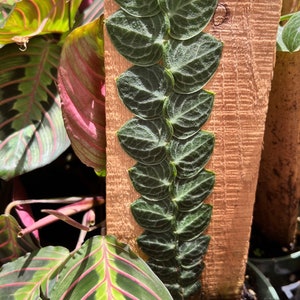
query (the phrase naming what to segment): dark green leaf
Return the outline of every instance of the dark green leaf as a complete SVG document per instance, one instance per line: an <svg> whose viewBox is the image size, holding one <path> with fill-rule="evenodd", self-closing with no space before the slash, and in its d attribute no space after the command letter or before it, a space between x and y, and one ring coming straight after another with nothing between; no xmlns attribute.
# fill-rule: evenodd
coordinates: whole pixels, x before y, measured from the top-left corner
<svg viewBox="0 0 300 300"><path fill-rule="evenodd" d="M141 118L153 118L162 116L163 109L163 105L167 97L171 93L173 86L173 80L171 76L164 68L159 65L155 65L148 67L133 66L125 72L121 74L117 80L117 84L119 95L123 102L130 111Z"/></svg>
<svg viewBox="0 0 300 300"><path fill-rule="evenodd" d="M151 257L147 262L147 263L150 267L164 283L176 283L178 279L178 263L176 260L176 258L172 258L167 260L157 260Z"/></svg>
<svg viewBox="0 0 300 300"><path fill-rule="evenodd" d="M162 119L146 120L141 119L137 118L133 118L124 125L120 129L117 134L122 147L130 156L139 162L148 165L157 164L164 160L166 156L166 147L171 135L170 130L166 123Z"/></svg>
<svg viewBox="0 0 300 300"><path fill-rule="evenodd" d="M179 239L183 241L191 241L199 237L204 231L207 227L210 221L212 212L212 206L207 204L202 204L201 209L197 210L193 210L193 212L188 213L182 213L178 214L176 221L176 225L177 229L175 230L175 234L178 235Z"/></svg>
<svg viewBox="0 0 300 300"><path fill-rule="evenodd" d="M157 202L150 202L146 200L141 197L131 204L131 211L137 223L143 228L152 232L165 232L171 230L175 220L175 209L173 204L168 200L161 201Z"/></svg>
<svg viewBox="0 0 300 300"><path fill-rule="evenodd" d="M137 192L143 195L146 199L154 201L159 201L168 198L170 194L171 189L170 188L175 178L175 171L174 166L167 161L163 161L159 164L150 166L138 163L133 167L129 170L129 175L132 181L133 185Z"/></svg>
<svg viewBox="0 0 300 300"><path fill-rule="evenodd" d="M177 170L177 178L190 178L194 176L200 172L204 168L206 164L209 160L213 150L214 146L214 135L209 132L205 131L199 131L197 134L188 139L184 140L177 140L173 139L170 144L170 153L171 159L175 166Z"/></svg>
<svg viewBox="0 0 300 300"><path fill-rule="evenodd" d="M174 76L175 84L174 88L175 92L183 94L189 94L200 90L211 78L215 72L219 64L222 51L222 43L209 34L201 33L200 34L186 41L180 41L172 39L169 41L164 54L164 60L167 67Z"/></svg>
<svg viewBox="0 0 300 300"><path fill-rule="evenodd" d="M1 215L0 218L0 264L3 264L12 261L25 254L34 250L39 249L35 243L31 238L30 235L26 235L20 238L18 234L21 228L13 216L9 215Z"/></svg>
<svg viewBox="0 0 300 300"><path fill-rule="evenodd" d="M184 40L188 39L200 33L209 22L213 15L218 1L216 0L160 0L160 5L165 12L168 16L170 21L170 36L175 39Z"/></svg>
<svg viewBox="0 0 300 300"><path fill-rule="evenodd" d="M54 40L50 38L46 40L41 37L31 39L31 41L26 52L20 52L17 46L12 44L8 45L1 49L0 64L0 159L1 163L0 176L4 179L8 179L43 166L50 163L60 155L70 144L69 140L66 133L61 114L60 101L57 90L56 83L56 75L59 62L61 49Z"/></svg>
<svg viewBox="0 0 300 300"><path fill-rule="evenodd" d="M122 10L119 10L109 17L106 22L106 27L112 42L120 54L135 65L148 66L152 65L158 62L161 58L163 50L163 40L167 30L166 20L164 15L160 13L152 17L135 18Z"/></svg>
<svg viewBox="0 0 300 300"><path fill-rule="evenodd" d="M213 106L214 94L210 92L203 90L199 90L201 91L192 94L186 95L174 93L168 98L166 105L166 112L168 116L169 121L173 128L173 135L178 139L184 139L188 138L193 135L202 127L209 117Z"/></svg>
<svg viewBox="0 0 300 300"><path fill-rule="evenodd" d="M202 259L204 254L206 253L210 239L210 236L206 235L201 235L201 236L194 240L190 241L186 241L180 244L178 252L179 252L179 254L176 258L182 268L185 269L189 270L194 268L200 265L201 259Z"/></svg>
<svg viewBox="0 0 300 300"><path fill-rule="evenodd" d="M298 51L300 48L300 30L299 32L300 24L300 11L296 13L292 15L292 16L283 28L282 33L282 39L284 43L288 50L288 51L293 52Z"/></svg>
<svg viewBox="0 0 300 300"><path fill-rule="evenodd" d="M137 242L142 251L149 256L158 260L167 260L175 256L177 252L176 245L176 239L174 235L170 233L154 233L146 231L137 238Z"/></svg>
<svg viewBox="0 0 300 300"><path fill-rule="evenodd" d="M148 17L153 16L159 13L160 12L160 8L157 0L151 0L147 1L141 0L116 0L116 1L121 7L124 10L129 14L134 16L141 17Z"/></svg>
<svg viewBox="0 0 300 300"><path fill-rule="evenodd" d="M173 200L178 206L179 211L188 212L192 210L197 210L199 207L199 211L203 202L212 191L215 181L215 175L211 172L206 170L202 170L196 177L192 179L182 179L176 180L174 187L174 191L175 197Z"/></svg>

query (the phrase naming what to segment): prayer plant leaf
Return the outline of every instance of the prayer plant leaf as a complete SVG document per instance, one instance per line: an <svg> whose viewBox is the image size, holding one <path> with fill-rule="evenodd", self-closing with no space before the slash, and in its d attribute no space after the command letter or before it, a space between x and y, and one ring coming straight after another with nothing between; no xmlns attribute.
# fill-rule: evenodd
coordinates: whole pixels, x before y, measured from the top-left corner
<svg viewBox="0 0 300 300"><path fill-rule="evenodd" d="M50 300L63 299L77 300L80 299L134 299L157 300L161 299L168 300L172 299L169 293L162 283L142 259L132 252L128 246L119 242L112 236L101 237L96 236L86 241L79 250L72 255L60 272L58 280L49 296Z"/></svg>
<svg viewBox="0 0 300 300"><path fill-rule="evenodd" d="M171 231L175 220L175 209L173 204L169 200L165 200L154 203L152 203L141 197L134 202L131 206L131 211L137 223L143 228L152 232L164 232Z"/></svg>
<svg viewBox="0 0 300 300"><path fill-rule="evenodd" d="M59 156L70 144L64 126L61 114L60 101L57 91L56 82L56 76L61 50L56 41L50 38L38 37L32 40L26 52L20 52L15 44L7 45L1 49L0 64L0 158L1 164L0 177L6 180L45 165L51 162Z"/></svg>
<svg viewBox="0 0 300 300"><path fill-rule="evenodd" d="M214 173L206 170L202 170L198 175L191 179L179 179L175 181L173 194L174 192L175 198L172 200L178 205L178 210L184 212L189 212L193 210L197 210L201 206L203 205L203 202L206 198L211 193L214 186L215 181L215 177Z"/></svg>
<svg viewBox="0 0 300 300"><path fill-rule="evenodd" d="M171 39L167 45L164 54L164 59L166 66L173 76L175 82L174 91L181 94L190 94L199 91L211 78L215 72L219 64L223 43L206 33L200 33L200 34L188 40L182 41Z"/></svg>
<svg viewBox="0 0 300 300"><path fill-rule="evenodd" d="M170 23L170 36L175 39L184 40L188 39L200 33L206 26L209 22L213 15L218 1L216 0L160 0L159 2L161 7L163 11L167 13Z"/></svg>
<svg viewBox="0 0 300 300"><path fill-rule="evenodd" d="M214 94L210 92L203 90L200 91L192 94L186 95L174 93L169 97L166 103L166 113L173 128L173 135L178 139L185 139L190 137L196 133L202 127L209 117L212 109L214 98Z"/></svg>
<svg viewBox="0 0 300 300"><path fill-rule="evenodd" d="M21 256L38 248L35 242L32 240L30 235L26 235L22 237L18 237L18 234L21 229L18 223L13 216L9 215L1 215L0 218L0 265L14 260Z"/></svg>
<svg viewBox="0 0 300 300"><path fill-rule="evenodd" d="M3 265L0 274L0 299L20 299L24 300L35 299L42 299L40 294L45 295L48 288L48 279L61 265L69 255L69 251L63 247L55 246L57 247L50 246L34 251L23 256L12 262Z"/></svg>
<svg viewBox="0 0 300 300"><path fill-rule="evenodd" d="M115 47L119 52L122 55L133 64L143 66L149 66L155 64L161 59L163 51L163 40L167 30L167 23L164 15L161 12L153 17L147 17L137 18L128 14L122 10L119 10L107 19L106 24L107 30L111 40Z"/></svg>
<svg viewBox="0 0 300 300"><path fill-rule="evenodd" d="M166 147L171 135L170 129L166 123L161 118L150 120L145 120L135 117L130 120L118 130L117 134L121 145L123 148L131 157L144 164L149 165L157 164L161 162L165 159L167 152Z"/></svg>
<svg viewBox="0 0 300 300"><path fill-rule="evenodd" d="M147 67L133 66L125 72L121 74L117 80L117 86L120 98L128 109L137 116L149 119L162 116L163 106L166 99L173 89L173 78L164 68L157 64L146 68Z"/></svg>
<svg viewBox="0 0 300 300"><path fill-rule="evenodd" d="M159 13L160 9L159 4L157 0L151 0L147 1L141 0L116 0L116 1L121 7L121 8L129 14L134 16L143 17L148 17L153 16Z"/></svg>
<svg viewBox="0 0 300 300"><path fill-rule="evenodd" d="M15 7L16 2L18 2L21 0L15 1L11 0L13 1L1 1L0 4L0 29L2 29L5 25L8 18L13 11Z"/></svg>
<svg viewBox="0 0 300 300"><path fill-rule="evenodd" d="M300 11L298 12L293 14L292 16L284 26L283 28L281 37L284 44L287 48L289 52L294 52L300 50L300 34L299 30L300 26Z"/></svg>
<svg viewBox="0 0 300 300"><path fill-rule="evenodd" d="M176 245L176 239L173 234L169 232L164 233L150 232L146 231L136 239L139 246L145 254L149 256L158 260L167 260L175 256L177 252Z"/></svg>
<svg viewBox="0 0 300 300"><path fill-rule="evenodd" d="M159 201L167 198L170 194L170 189L173 182L175 178L175 174L176 170L173 165L167 161L163 161L159 164L155 165L146 165L138 163L133 167L129 170L129 175L134 187L138 193L142 194L146 199L154 201Z"/></svg>
<svg viewBox="0 0 300 300"><path fill-rule="evenodd" d="M105 97L104 84L105 84L104 63L103 29L102 25L103 17L87 24L72 31L65 40L58 71L58 84L62 102L62 109L65 125L74 150L76 154L83 163L93 168L98 172L105 169L106 161L105 150L106 146L105 127Z"/></svg>
<svg viewBox="0 0 300 300"><path fill-rule="evenodd" d="M214 146L214 136L212 133L205 131L198 131L198 133L190 138L185 140L179 140L173 139L170 143L170 157L172 162L175 166L177 170L177 178L191 178L200 172L205 166L209 160L211 156Z"/></svg>
<svg viewBox="0 0 300 300"><path fill-rule="evenodd" d="M15 42L22 45L27 43L29 38L40 34L59 33L67 32L72 28L77 10L82 0L74 0L70 1L62 0L23 0L17 3L14 10L7 20L4 28L0 29L0 44L6 44Z"/></svg>
<svg viewBox="0 0 300 300"><path fill-rule="evenodd" d="M182 212L178 214L176 221L176 227L175 234L179 236L179 239L183 241L189 241L199 237L204 231L207 227L210 221L212 212L212 206L208 204L202 204L201 210L194 210L188 214Z"/></svg>

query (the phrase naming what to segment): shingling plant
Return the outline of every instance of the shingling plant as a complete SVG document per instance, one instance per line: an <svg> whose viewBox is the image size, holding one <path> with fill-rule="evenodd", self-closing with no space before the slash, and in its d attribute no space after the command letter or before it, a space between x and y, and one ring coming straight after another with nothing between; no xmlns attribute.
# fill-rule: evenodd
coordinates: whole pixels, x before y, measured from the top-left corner
<svg viewBox="0 0 300 300"><path fill-rule="evenodd" d="M0 177L8 181L22 174L43 166L51 162L71 144L80 160L102 174L105 169L105 141L103 33L103 1L95 1L84 11L80 0L28 0L18 1L9 0L0 2ZM21 200L10 203L0 218L0 299L128 299L171 299L169 292L144 261L132 252L127 245L120 243L112 236L96 235L84 242L84 232L100 228L103 224L96 225L92 208L104 204L104 198L100 197L90 197L49 200ZM37 229L60 219L81 230L75 250L59 246L41 247ZM65 203L61 208L43 210L50 215L36 221L32 218L29 208L37 202ZM79 211L86 211L82 224L69 217ZM28 227L22 229L10 212L15 208L20 221Z"/></svg>
<svg viewBox="0 0 300 300"><path fill-rule="evenodd" d="M167 287L174 299L186 299L200 290L199 277L204 267L203 257L207 250L210 238L205 232L210 221L212 206L203 202L212 191L215 179L214 173L205 169L214 147L214 134L200 129L207 120L212 110L214 94L202 88L210 80L219 65L222 49L222 43L211 35L202 32L214 14L217 1L197 1L173 0L151 1L133 0L129 1L117 0L121 8L108 18L106 26L112 42L121 55L134 65L118 77L116 82L120 98L124 104L135 116L119 129L117 134L122 148L138 162L129 171L132 184L141 197L131 205L131 211L136 221L144 230L143 234L137 238L138 245L149 258L147 262Z"/></svg>
<svg viewBox="0 0 300 300"><path fill-rule="evenodd" d="M209 117L213 105L214 93L203 89L218 67L223 44L210 35L202 32L214 14L217 1L151 1L118 2L122 8L107 20L106 25L113 42L121 54L135 65L116 79L121 100L136 116L117 132L123 149L138 162L129 171L134 187L142 196L131 205L132 214L145 231L137 240L139 246L149 256L148 265L123 244L111 236L95 236L83 242L82 234L74 251L58 246L40 247L38 240L27 234L59 218L85 232L97 228L91 208L104 203L103 197L82 199L56 210L44 210L50 215L22 229L10 212L15 205L21 221L26 221L21 209L32 200L11 203L0 218L0 257L2 265L0 273L0 298L43 299L164 299L185 299L200 290L199 278L203 269L203 256L207 250L209 237L204 233L210 221L212 207L203 202L213 189L215 174L205 169L214 147L214 137L212 133L200 129ZM96 1L80 14L80 1L23 0L19 1L1 1L0 12L0 125L0 177L6 180L47 164L53 160L71 144L79 158L98 173L105 174L105 168L103 30L102 1ZM82 225L69 217L77 211L87 211ZM77 199L66 199L67 204ZM31 215L25 208L26 217Z"/></svg>

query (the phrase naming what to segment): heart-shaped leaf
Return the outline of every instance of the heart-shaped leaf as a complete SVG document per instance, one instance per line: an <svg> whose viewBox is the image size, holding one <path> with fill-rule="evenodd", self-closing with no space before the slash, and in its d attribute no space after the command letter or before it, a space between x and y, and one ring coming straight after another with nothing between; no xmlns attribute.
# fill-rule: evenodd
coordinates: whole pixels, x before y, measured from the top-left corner
<svg viewBox="0 0 300 300"><path fill-rule="evenodd" d="M144 233L137 238L137 242L142 251L149 256L158 260L167 260L175 256L177 252L176 249L176 240L175 236L171 233L154 233L145 231Z"/></svg>
<svg viewBox="0 0 300 300"><path fill-rule="evenodd" d="M137 223L143 228L150 231L155 232L163 232L170 231L174 225L175 215L175 209L173 204L169 200L161 201L153 203L148 201L142 197L132 203L131 207L131 211Z"/></svg>
<svg viewBox="0 0 300 300"><path fill-rule="evenodd" d="M106 162L105 151L106 146L105 125L105 111L104 78L104 56L102 18L76 29L70 33L65 41L61 57L60 65L58 71L58 84L60 93L62 100L62 109L65 125L71 141L74 150L76 154L82 162L98 171L105 169Z"/></svg>
<svg viewBox="0 0 300 300"><path fill-rule="evenodd" d="M166 155L166 147L171 135L170 130L166 123L162 119L146 120L140 119L136 117L130 120L122 126L119 130L117 134L121 145L126 152L133 158L142 163L148 165L157 164L161 162L165 159Z"/></svg>
<svg viewBox="0 0 300 300"><path fill-rule="evenodd" d="M70 1L62 0L22 0L21 2L17 3L13 12L7 20L4 28L0 29L0 44L6 44L15 42L22 45L27 43L29 38L40 34L61 33L68 31L72 28L78 8L82 0L74 0Z"/></svg>
<svg viewBox="0 0 300 300"><path fill-rule="evenodd" d="M141 0L116 0L116 1L122 8L124 10L129 14L134 16L143 17L148 17L153 16L159 13L160 9L159 4L157 0L151 0L147 1Z"/></svg>
<svg viewBox="0 0 300 300"><path fill-rule="evenodd" d="M213 150L214 146L214 136L212 133L205 131L198 131L198 133L190 138L185 140L177 140L173 139L170 143L170 155L171 159L175 166L177 170L177 178L191 178L200 172L204 167L209 160Z"/></svg>
<svg viewBox="0 0 300 300"><path fill-rule="evenodd" d="M186 241L190 241L199 237L207 227L210 221L212 212L212 206L208 204L202 204L201 210L194 210L188 214L184 213L179 213L176 220L176 227L175 234L178 235L180 240Z"/></svg>
<svg viewBox="0 0 300 300"><path fill-rule="evenodd" d="M288 51L293 52L298 51L300 48L300 34L299 30L300 24L300 11L296 13L292 15L292 16L288 21L283 28L282 32L282 36L281 36L285 46L287 47Z"/></svg>
<svg viewBox="0 0 300 300"><path fill-rule="evenodd" d="M175 171L174 166L167 161L163 161L159 164L150 166L138 163L133 167L129 170L129 175L132 181L134 187L138 193L142 194L144 198L154 201L159 201L167 198L170 194L170 189L173 182L175 178Z"/></svg>
<svg viewBox="0 0 300 300"><path fill-rule="evenodd" d="M162 67L158 64L148 67L133 66L125 72L121 74L117 81L117 86L120 98L129 110L136 115L142 118L146 118L150 119L162 116L164 102L173 89L173 79L169 73Z"/></svg>
<svg viewBox="0 0 300 300"><path fill-rule="evenodd" d="M0 158L1 164L0 177L7 180L13 177L43 166L51 162L59 156L70 144L64 126L61 114L60 101L57 91L56 84L56 76L61 50L56 41L50 38L37 37L31 41L26 52L20 52L17 46L12 44L8 45L1 49L0 64Z"/></svg>
<svg viewBox="0 0 300 300"><path fill-rule="evenodd" d="M63 270L59 274L58 281L49 296L50 299L67 299L74 300L91 298L100 299L134 299L157 300L161 299L172 300L170 294L160 281L143 260L131 251L127 245L120 243L113 236L101 237L97 236L88 240L68 261L65 265Z"/></svg>
<svg viewBox="0 0 300 300"><path fill-rule="evenodd" d="M107 19L106 24L107 30L111 40L118 52L135 65L146 66L152 65L158 62L162 56L163 50L163 40L167 30L167 23L164 15L160 13L152 17L147 17L137 18L128 14L122 10L119 10Z"/></svg>
<svg viewBox="0 0 300 300"><path fill-rule="evenodd" d="M166 66L173 75L174 76L175 84L174 88L175 92L182 94L189 94L200 90L211 78L215 72L219 64L222 51L222 42L216 39L212 36L206 33L201 33L198 35L185 41L179 41L174 39L170 39L168 44L164 53L164 59Z"/></svg>
<svg viewBox="0 0 300 300"><path fill-rule="evenodd" d="M9 215L1 215L0 218L0 265L14 260L21 256L38 248L34 241L31 239L30 235L26 235L22 237L18 237L18 234L21 228L13 216Z"/></svg>
<svg viewBox="0 0 300 300"><path fill-rule="evenodd" d="M23 256L12 262L3 265L0 274L0 299L41 299L40 295L41 291L45 292L48 288L48 279L61 265L69 255L69 251L63 247L59 247L48 246L34 251Z"/></svg>
<svg viewBox="0 0 300 300"><path fill-rule="evenodd" d="M173 135L178 139L185 139L190 137L196 133L202 127L209 117L212 109L214 98L214 94L210 92L203 90L199 90L201 91L191 94L187 95L179 94L175 93L171 94L166 104L166 112L168 116L169 121L173 128Z"/></svg>
<svg viewBox="0 0 300 300"><path fill-rule="evenodd" d="M185 212L189 212L193 210L197 210L201 206L203 202L212 191L215 181L215 177L214 173L206 170L202 170L197 176L192 179L180 179L175 181L174 187L174 191L175 197L173 200L178 206L179 211Z"/></svg>
<svg viewBox="0 0 300 300"><path fill-rule="evenodd" d="M164 12L166 12L169 18L170 22L170 36L175 39L184 40L188 39L200 33L209 22L213 15L218 1L216 0L160 0L159 3Z"/></svg>

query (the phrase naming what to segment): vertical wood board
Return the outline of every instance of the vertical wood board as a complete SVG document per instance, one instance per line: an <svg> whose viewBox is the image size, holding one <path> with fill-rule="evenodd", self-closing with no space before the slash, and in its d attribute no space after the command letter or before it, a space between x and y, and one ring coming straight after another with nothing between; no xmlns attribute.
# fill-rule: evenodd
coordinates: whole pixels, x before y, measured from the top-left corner
<svg viewBox="0 0 300 300"><path fill-rule="evenodd" d="M212 238L205 260L206 266L202 280L203 288L203 299L239 299L240 289L243 284L255 193L269 93L275 54L275 41L281 5L280 0L249 0L245 1L235 0L226 0L219 3L216 14L207 30L224 42L223 56L217 73L205 88L216 92L215 103L211 117L204 128L214 133L216 137L216 143L212 159L206 168L216 172L216 183L214 191L207 201L213 205L213 217L208 231ZM115 78L131 65L115 51L106 35L105 42L107 138L107 234L114 234L124 242L129 243L134 250L138 251L135 241L141 230L130 215L129 205L138 197L129 179L127 171L135 162L122 151L116 137L116 131L132 116L119 100L115 85ZM110 15L117 7L112 0L105 0L105 16Z"/></svg>

